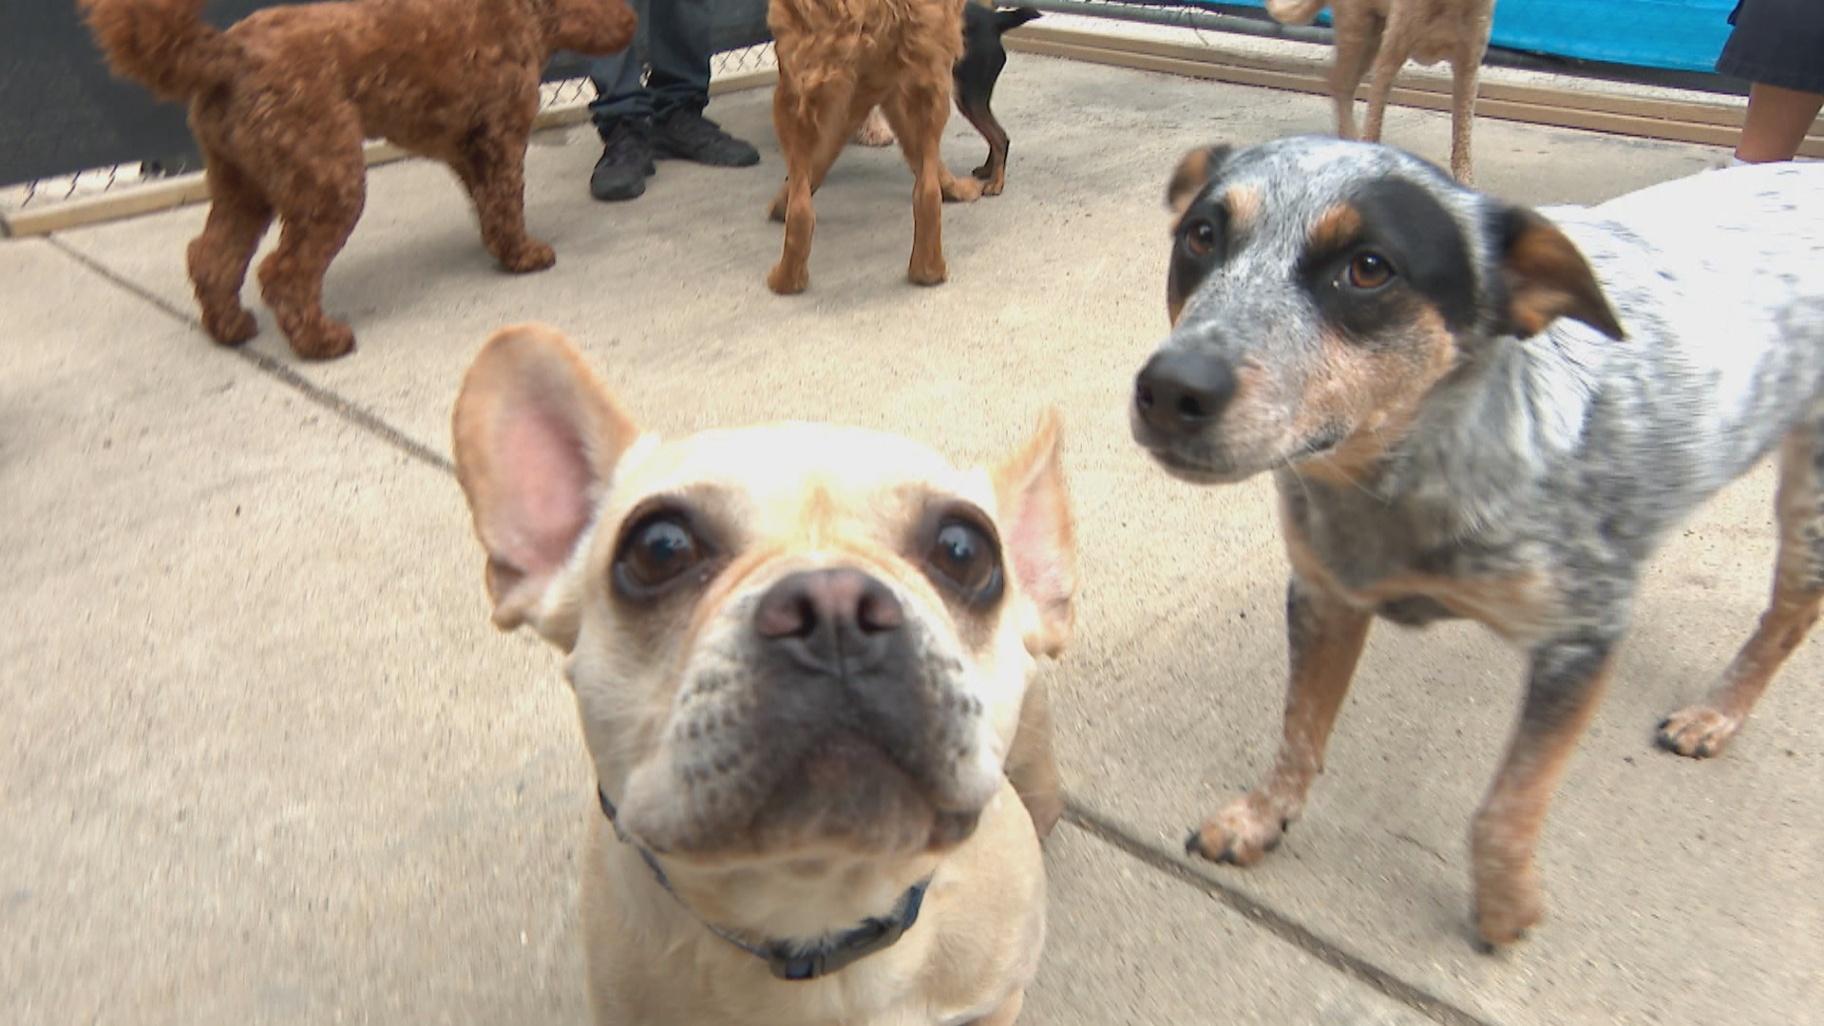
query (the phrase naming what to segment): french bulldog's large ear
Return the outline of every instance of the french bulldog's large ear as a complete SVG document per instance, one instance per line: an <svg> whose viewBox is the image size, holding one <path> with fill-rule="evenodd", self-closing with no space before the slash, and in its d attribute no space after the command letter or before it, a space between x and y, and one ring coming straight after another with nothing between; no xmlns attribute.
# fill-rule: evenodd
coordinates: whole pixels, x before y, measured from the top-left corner
<svg viewBox="0 0 1824 1026"><path fill-rule="evenodd" d="M1504 207L1491 215L1505 295L1503 332L1524 338L1539 334L1561 315L1578 320L1618 341L1625 335L1588 262L1568 237L1542 215L1523 207Z"/></svg>
<svg viewBox="0 0 1824 1026"><path fill-rule="evenodd" d="M1026 639L1027 648L1035 655L1057 656L1069 638L1073 624L1077 581L1074 524L1061 457L1061 419L1055 409L1046 412L1033 436L997 468L993 475L1005 534L1003 544L1022 591L1035 603L1038 613L1037 627Z"/></svg>
<svg viewBox="0 0 1824 1026"><path fill-rule="evenodd" d="M578 596L552 589L590 523L619 458L638 436L637 428L583 361L575 346L555 329L535 323L502 328L484 345L465 376L452 416L457 475L471 508L476 532L487 555L486 586L494 604L493 622L503 630L529 623L550 642L567 651L574 646L578 623Z"/></svg>
<svg viewBox="0 0 1824 1026"><path fill-rule="evenodd" d="M1176 215L1182 215L1194 199L1215 176L1231 151L1231 146L1220 144L1190 150L1180 160L1168 184L1165 204Z"/></svg>

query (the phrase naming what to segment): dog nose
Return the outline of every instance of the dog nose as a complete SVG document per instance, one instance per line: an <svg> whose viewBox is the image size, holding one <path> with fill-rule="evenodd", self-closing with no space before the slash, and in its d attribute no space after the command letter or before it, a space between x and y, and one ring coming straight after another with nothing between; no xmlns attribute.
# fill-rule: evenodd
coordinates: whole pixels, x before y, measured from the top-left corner
<svg viewBox="0 0 1824 1026"><path fill-rule="evenodd" d="M777 582L760 598L753 622L759 637L785 651L806 668L827 674L868 668L881 661L893 637L904 623L904 610L889 588L877 579L856 569L836 568L792 573Z"/></svg>
<svg viewBox="0 0 1824 1026"><path fill-rule="evenodd" d="M1206 428L1219 417L1235 390L1235 376L1229 361L1207 354L1182 351L1162 351L1152 356L1136 378L1134 399L1137 410L1148 425L1165 435L1191 434Z"/></svg>

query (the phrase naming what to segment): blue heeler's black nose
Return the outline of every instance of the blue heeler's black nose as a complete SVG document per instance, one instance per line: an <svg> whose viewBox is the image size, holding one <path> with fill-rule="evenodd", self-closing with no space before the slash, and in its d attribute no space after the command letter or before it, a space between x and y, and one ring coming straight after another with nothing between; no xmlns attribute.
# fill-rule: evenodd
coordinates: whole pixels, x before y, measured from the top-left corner
<svg viewBox="0 0 1824 1026"><path fill-rule="evenodd" d="M885 658L905 620L903 608L888 587L874 577L852 568L835 568L794 573L779 580L762 595L754 614L754 628L760 637L789 656L806 670L837 675L873 669Z"/></svg>
<svg viewBox="0 0 1824 1026"><path fill-rule="evenodd" d="M1219 418L1235 389L1235 375L1229 362L1223 358L1203 353L1167 350L1156 353L1140 371L1135 384L1135 407L1148 426L1167 437L1195 434L1209 427Z"/></svg>

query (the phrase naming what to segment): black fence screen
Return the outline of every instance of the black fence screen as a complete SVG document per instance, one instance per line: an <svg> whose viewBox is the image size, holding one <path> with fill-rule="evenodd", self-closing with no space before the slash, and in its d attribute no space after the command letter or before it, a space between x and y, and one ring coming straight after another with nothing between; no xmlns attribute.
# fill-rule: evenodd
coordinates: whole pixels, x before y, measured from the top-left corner
<svg viewBox="0 0 1824 1026"><path fill-rule="evenodd" d="M175 168L194 164L195 154L181 105L156 102L141 86L112 79L70 0L0 0L0 184L23 182L115 164L148 161ZM715 48L722 51L759 44L769 38L765 20L766 0L715 0ZM211 22L224 26L258 8L274 6L285 0L212 0L206 7ZM548 72L549 78L581 75L579 61L559 59Z"/></svg>

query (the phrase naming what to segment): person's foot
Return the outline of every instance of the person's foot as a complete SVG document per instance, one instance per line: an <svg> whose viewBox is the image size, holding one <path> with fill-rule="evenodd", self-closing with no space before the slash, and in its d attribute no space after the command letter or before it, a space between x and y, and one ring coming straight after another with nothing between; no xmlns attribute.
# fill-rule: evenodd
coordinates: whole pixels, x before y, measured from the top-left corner
<svg viewBox="0 0 1824 1026"><path fill-rule="evenodd" d="M652 136L652 146L659 156L677 158L715 166L738 167L751 166L759 163L759 154L753 146L724 132L717 124L693 110L679 109L654 122Z"/></svg>
<svg viewBox="0 0 1824 1026"><path fill-rule="evenodd" d="M596 165L590 179L590 193L596 200L609 201L629 200L644 194L646 177L654 174L652 128L650 123L641 119L621 118L605 132L603 153Z"/></svg>

